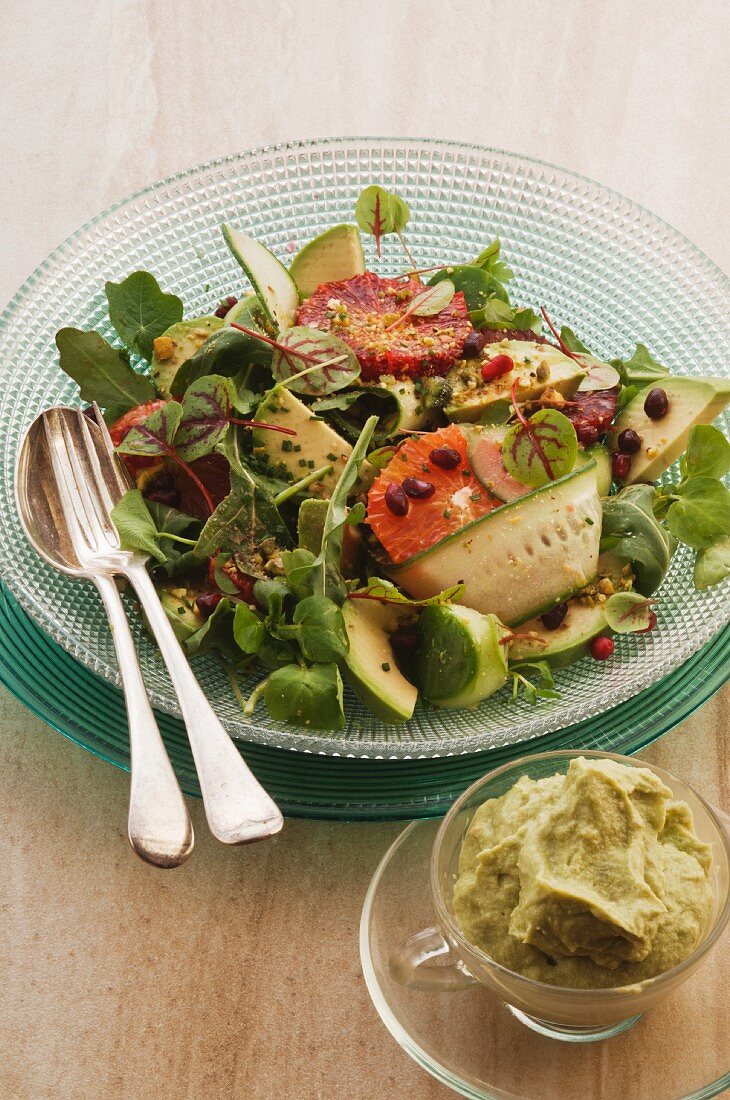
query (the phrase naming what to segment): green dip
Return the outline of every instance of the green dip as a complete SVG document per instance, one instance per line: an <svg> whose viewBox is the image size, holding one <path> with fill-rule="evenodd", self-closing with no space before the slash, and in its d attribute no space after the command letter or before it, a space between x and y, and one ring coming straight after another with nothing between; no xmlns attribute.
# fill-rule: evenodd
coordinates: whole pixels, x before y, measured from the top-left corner
<svg viewBox="0 0 730 1100"><path fill-rule="evenodd" d="M571 761L567 772L535 781L523 776L505 795L487 801L478 808L464 839L460 857L460 876L454 888L454 914L465 937L502 965L536 980L572 988L599 988L629 985L662 973L688 956L697 945L710 918L713 896L708 878L711 861L710 848L696 837L689 806L673 799L671 791L647 768L633 768L610 760L578 758Z"/></svg>

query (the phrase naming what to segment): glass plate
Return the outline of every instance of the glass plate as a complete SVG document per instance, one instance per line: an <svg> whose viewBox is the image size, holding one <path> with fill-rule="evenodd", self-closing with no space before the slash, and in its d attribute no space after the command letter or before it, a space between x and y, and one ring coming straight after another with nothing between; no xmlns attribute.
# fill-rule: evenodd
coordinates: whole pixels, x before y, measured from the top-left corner
<svg viewBox="0 0 730 1100"><path fill-rule="evenodd" d="M523 753L518 745L472 754L405 760L365 759L277 749L258 744L238 742L240 752L287 815L322 819L357 820L404 819L442 815L466 787L489 770ZM16 696L58 731L98 756L122 768L129 769L129 746L124 702L119 689L82 666L33 622L9 593L0 584L0 678ZM536 752L557 748L609 749L622 753L634 753L681 722L724 683L730 658L730 627L726 629L685 664L656 685L604 715L533 741ZM199 796L198 782L182 721L167 714L157 715L169 755L185 792Z"/></svg>
<svg viewBox="0 0 730 1100"><path fill-rule="evenodd" d="M378 1013L395 1039L420 1066L461 1095L479 1100L545 1100L548 1096L566 1100L646 1098L653 1100L702 1100L722 1094L728 1087L726 1028L730 954L727 939L716 945L710 962L620 1036L589 1044L561 1042L540 1035L521 1024L492 992L483 987L456 992L434 993L410 990L399 985L390 974L389 961L404 939L415 931L435 924L429 881L429 858L438 823L413 823L395 840L375 873L364 904L360 929L360 951L365 981Z"/></svg>
<svg viewBox="0 0 730 1100"><path fill-rule="evenodd" d="M230 221L264 241L284 260L314 233L351 217L359 189L376 179L400 191L414 212L407 238L419 265L467 259L497 234L515 271L514 298L525 303L545 303L557 321L570 324L598 354L626 354L640 339L672 370L685 374L730 373L727 282L715 265L669 225L625 198L593 182L542 162L487 148L403 139L328 139L256 150L196 168L157 184L125 200L74 234L29 278L1 317L0 357L6 371L0 399L0 558L3 580L38 624L87 668L116 684L118 675L108 626L95 591L55 573L27 549L13 502L13 475L21 437L37 413L49 404L77 401L76 387L59 371L53 338L60 325L94 328L111 338L103 286L140 267L152 269L164 287L182 296L188 316L208 311L223 294L242 292L241 273L222 241L220 223ZM413 720L401 727L385 726L347 693L347 728L335 735L312 732L273 722L261 710L254 720L244 720L219 664L207 658L195 666L222 720L233 735L269 747L368 757L406 758L507 748L598 715L677 669L728 621L729 587L698 594L691 584L691 554L680 551L660 592L660 627L645 637L623 636L610 663L584 662L560 673L561 700L549 705L512 704L505 690L474 711L438 711L419 706ZM171 715L179 710L158 653L135 615L134 624L145 677L156 706ZM365 242L369 263L386 275L403 269L398 243L387 238L381 263L373 258L372 241Z"/></svg>

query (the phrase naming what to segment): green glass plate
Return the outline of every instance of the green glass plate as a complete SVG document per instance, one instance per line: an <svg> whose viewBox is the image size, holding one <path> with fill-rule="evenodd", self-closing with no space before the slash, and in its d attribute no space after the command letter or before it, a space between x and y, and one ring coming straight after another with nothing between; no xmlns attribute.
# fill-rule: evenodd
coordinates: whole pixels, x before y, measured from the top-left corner
<svg viewBox="0 0 730 1100"><path fill-rule="evenodd" d="M518 745L483 752L413 760L361 759L275 749L259 744L238 742L238 747L254 772L288 816L352 820L377 820L435 816L444 813L459 794L478 777L526 750ZM101 758L128 771L129 747L123 697L118 689L80 664L33 622L6 589L0 587L0 679L26 705L58 731ZM681 667L635 697L600 716L529 742L536 753L553 748L587 748L608 750L626 754L635 753L685 719L726 682L730 660L730 626ZM185 792L196 796L200 793L182 721L158 711L157 716L170 757Z"/></svg>

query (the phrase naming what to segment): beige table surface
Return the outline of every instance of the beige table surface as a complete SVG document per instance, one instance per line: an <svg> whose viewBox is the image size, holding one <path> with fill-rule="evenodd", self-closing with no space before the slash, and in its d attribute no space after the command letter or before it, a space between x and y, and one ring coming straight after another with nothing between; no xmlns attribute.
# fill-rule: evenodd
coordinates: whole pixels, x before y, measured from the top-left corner
<svg viewBox="0 0 730 1100"><path fill-rule="evenodd" d="M290 138L362 133L446 137L510 148L560 163L623 191L671 221L726 268L730 250L726 221L729 38L726 5L721 2L565 2L464 0L460 2L155 0L5 0L0 48L1 192L3 206L0 299L4 301L57 243L102 208L152 180L211 157ZM289 821L283 836L267 846L230 851L208 840L199 804L191 805L198 840L194 859L176 872L158 873L132 858L124 837L127 778L53 733L7 694L0 701L0 1094L8 1098L176 1097L315 1100L442 1098L452 1094L415 1066L390 1038L367 999L357 953L358 916L369 877L398 825L356 826ZM646 753L728 809L727 690ZM650 1065L619 1084L624 1100L653 1100ZM617 1096L618 1081L596 1080L595 1098ZM546 1084L545 1100L561 1094Z"/></svg>

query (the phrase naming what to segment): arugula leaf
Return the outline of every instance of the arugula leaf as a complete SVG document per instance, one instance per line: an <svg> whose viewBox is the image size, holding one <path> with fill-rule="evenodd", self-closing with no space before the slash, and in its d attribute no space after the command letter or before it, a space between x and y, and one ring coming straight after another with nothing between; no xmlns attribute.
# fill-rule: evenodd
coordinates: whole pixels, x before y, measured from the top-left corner
<svg viewBox="0 0 730 1100"><path fill-rule="evenodd" d="M316 664L310 668L295 664L289 664L272 672L265 687L264 698L269 713L273 719L317 729L342 729L345 724L343 704L343 685L337 664Z"/></svg>
<svg viewBox="0 0 730 1100"><path fill-rule="evenodd" d="M252 655L256 654L262 646L266 636L266 628L263 620L254 610L244 603L239 603L236 608L233 625L233 633L236 643L243 652Z"/></svg>
<svg viewBox="0 0 730 1100"><path fill-rule="evenodd" d="M184 641L183 646L189 656L197 656L213 651L217 651L234 660L240 659L241 653L235 642L233 631L234 617L234 609L230 602L224 597L218 604L212 614L201 627Z"/></svg>
<svg viewBox="0 0 730 1100"><path fill-rule="evenodd" d="M506 283L514 278L514 272L500 259L501 249L500 238L496 238L474 259L473 264L485 270L501 283Z"/></svg>
<svg viewBox="0 0 730 1100"><path fill-rule="evenodd" d="M115 419L129 409L152 400L157 396L150 378L136 372L130 365L127 352L113 347L98 333L69 327L58 330L55 340L60 356L60 368L79 385L81 400L88 402L96 402L105 407L114 407Z"/></svg>
<svg viewBox="0 0 730 1100"><path fill-rule="evenodd" d="M578 451L577 435L573 424L565 415L554 409L546 408L536 413L525 422L519 420L507 430L502 446L502 455L504 464L509 473L522 483L538 488L569 473L574 467Z"/></svg>
<svg viewBox="0 0 730 1100"><path fill-rule="evenodd" d="M722 582L730 573L730 537L726 537L709 547L700 550L695 559L694 574L694 585L699 590L704 590Z"/></svg>
<svg viewBox="0 0 730 1100"><path fill-rule="evenodd" d="M462 597L465 591L465 585L461 583L448 587L441 592L431 597L423 599L413 599L401 592L393 582L370 576L365 587L349 592L349 599L369 599L385 603L391 603L405 607L419 607L456 602Z"/></svg>
<svg viewBox="0 0 730 1100"><path fill-rule="evenodd" d="M182 404L182 413L175 438L176 451L186 463L211 453L222 441L228 430L234 393L230 379L220 376L212 375L200 379L186 390Z"/></svg>
<svg viewBox="0 0 730 1100"><path fill-rule="evenodd" d="M349 345L330 333L306 326L295 326L281 333L270 364L275 380L296 392L317 396L334 392L352 384L360 375L360 363Z"/></svg>
<svg viewBox="0 0 730 1100"><path fill-rule="evenodd" d="M266 348L266 364L271 361L271 351L262 343L236 329L224 326L211 334L200 347L197 352L182 364L176 373L171 385L171 392L174 397L181 397L189 386L203 377L211 375L230 377L238 374L247 364L257 362L261 357L260 348Z"/></svg>
<svg viewBox="0 0 730 1100"><path fill-rule="evenodd" d="M637 343L635 350L630 360L623 360L618 358L610 360L610 364L618 371L624 386L636 386L641 389L670 373L668 369L653 358L643 343Z"/></svg>
<svg viewBox="0 0 730 1100"><path fill-rule="evenodd" d="M648 629L652 623L651 601L637 592L627 591L612 594L605 603L603 608L608 626L618 634L631 633Z"/></svg>
<svg viewBox="0 0 730 1100"><path fill-rule="evenodd" d="M165 563L167 559L159 544L159 533L140 490L136 489L127 491L112 509L110 515L119 535L122 548L126 550L137 550L148 554L160 563Z"/></svg>
<svg viewBox="0 0 730 1100"><path fill-rule="evenodd" d="M600 552L610 550L623 561L631 563L635 573L635 588L645 596L650 596L658 587L667 572L676 544L655 517L653 507L656 491L651 485L632 485L623 489L617 495L603 499L603 522Z"/></svg>
<svg viewBox="0 0 730 1100"><path fill-rule="evenodd" d="M119 452L129 454L154 456L169 453L174 450L173 444L182 413L182 406L174 401L170 401L130 429L115 449Z"/></svg>
<svg viewBox="0 0 730 1100"><path fill-rule="evenodd" d="M571 328L563 324L560 330L560 339L567 349L574 353L581 353L589 355L593 355L589 348L578 338Z"/></svg>
<svg viewBox="0 0 730 1100"><path fill-rule="evenodd" d="M547 661L539 661L535 662L523 662L509 668L512 678L512 701L516 702L521 691L525 701L534 706L540 698L551 699L559 698L559 693L555 689L554 679L551 668ZM534 684L524 673L529 671L538 674L538 683Z"/></svg>
<svg viewBox="0 0 730 1100"><path fill-rule="evenodd" d="M126 346L150 362L153 354L153 341L174 324L183 319L183 303L176 295L163 293L153 275L145 271L136 271L120 283L106 282L105 290L109 305L109 316L112 324Z"/></svg>
<svg viewBox="0 0 730 1100"><path fill-rule="evenodd" d="M270 493L260 485L248 469L242 464L239 469L231 468L231 491L218 506L206 522L197 542L196 553L202 557L211 557L217 550L246 553L269 537L287 542L289 536Z"/></svg>
<svg viewBox="0 0 730 1100"><path fill-rule="evenodd" d="M690 432L686 451L680 461L680 468L683 476L702 476L718 479L723 478L730 470L730 443L720 430L710 425L700 424L692 427Z"/></svg>
<svg viewBox="0 0 730 1100"><path fill-rule="evenodd" d="M682 542L695 549L707 549L730 533L730 492L722 482L707 476L693 476L672 489L677 498L668 509L666 523L671 533Z"/></svg>

